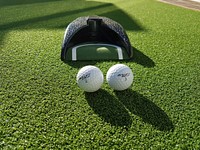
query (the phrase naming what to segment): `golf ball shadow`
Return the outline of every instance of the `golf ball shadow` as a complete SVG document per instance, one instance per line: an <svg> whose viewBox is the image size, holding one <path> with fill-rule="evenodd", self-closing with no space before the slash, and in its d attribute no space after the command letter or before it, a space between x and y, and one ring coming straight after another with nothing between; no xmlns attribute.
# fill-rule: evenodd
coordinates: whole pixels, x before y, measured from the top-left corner
<svg viewBox="0 0 200 150"><path fill-rule="evenodd" d="M131 117L125 107L113 96L106 91L101 89L98 91L93 93L89 93L85 92L85 97L89 105L97 115L101 117L105 122L109 123L114 126L129 127L132 123Z"/></svg>
<svg viewBox="0 0 200 150"><path fill-rule="evenodd" d="M140 117L145 122L152 125L155 128L161 131L169 131L174 130L174 127L172 122L169 118L167 114L160 108L150 100L145 97L137 92L130 89L128 89L122 92L116 91L115 92L116 96L117 96L119 101L132 113L135 115Z"/></svg>

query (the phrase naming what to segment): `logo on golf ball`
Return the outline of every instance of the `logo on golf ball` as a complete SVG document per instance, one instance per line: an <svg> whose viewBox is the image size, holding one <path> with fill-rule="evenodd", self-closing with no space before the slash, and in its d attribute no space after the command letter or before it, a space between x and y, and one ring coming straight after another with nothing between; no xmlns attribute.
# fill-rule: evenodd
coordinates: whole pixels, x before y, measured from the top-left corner
<svg viewBox="0 0 200 150"><path fill-rule="evenodd" d="M130 75L130 73L125 73L123 74L118 74L118 77L120 77L124 78L124 81L127 81L127 77L131 76Z"/></svg>
<svg viewBox="0 0 200 150"><path fill-rule="evenodd" d="M85 74L80 77L79 80L85 80L85 83L88 83L87 79L90 77L90 73L86 74Z"/></svg>

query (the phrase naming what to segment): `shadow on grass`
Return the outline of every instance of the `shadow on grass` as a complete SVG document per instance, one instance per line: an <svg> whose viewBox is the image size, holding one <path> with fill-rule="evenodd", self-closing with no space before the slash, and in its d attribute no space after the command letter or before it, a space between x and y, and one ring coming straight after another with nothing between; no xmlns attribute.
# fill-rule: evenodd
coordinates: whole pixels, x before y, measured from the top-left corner
<svg viewBox="0 0 200 150"><path fill-rule="evenodd" d="M0 26L0 30L9 30L15 28L20 28L24 29L24 27L29 28L65 28L70 22L78 17L82 16L95 15L105 16L117 21L124 26L125 29L134 31L143 30L143 27L136 21L122 10L117 7L113 4L111 3L107 3L90 1L80 0L76 0L76 3L79 3L79 5L73 5L73 10L70 6L70 9L63 9L63 5L71 5L75 2L71 0L65 1L58 0L59 3L58 7L60 4L62 9L57 8L56 7L54 11L58 9L57 13L52 14L52 11L48 7L52 5L55 5L55 3L49 4L47 3L52 1L56 2L55 0L40 0L32 1L34 0L28 1L16 0L12 2L8 1L2 2L6 5L13 5L24 4L28 3L29 4L41 2L45 2L49 5L46 6L46 8L44 4L44 8L46 11L45 15L43 10L38 10L34 5L34 9L30 9L30 10L25 12L26 14L35 14L35 11L41 11L41 14L36 16L36 17L31 18L27 18L27 15L23 15L26 17L20 20L17 18L11 18L9 22L5 23ZM23 11L24 6L22 5L22 6L18 7L18 9ZM63 33L64 35L64 30Z"/></svg>
<svg viewBox="0 0 200 150"><path fill-rule="evenodd" d="M47 2L60 1L58 0L0 0L0 7L6 6L19 5L29 4L42 3Z"/></svg>
<svg viewBox="0 0 200 150"><path fill-rule="evenodd" d="M155 66L155 62L149 57L134 47L132 47L133 49L133 58L132 58L128 61L131 61L143 66L143 67L147 67L150 68Z"/></svg>
<svg viewBox="0 0 200 150"><path fill-rule="evenodd" d="M90 106L94 111L97 114L106 122L110 123L111 125L125 127L129 127L131 124L132 123L131 118L128 112L122 104L115 98L106 91L104 90L99 90L99 91L92 93L85 93L85 97L87 101Z"/></svg>
<svg viewBox="0 0 200 150"><path fill-rule="evenodd" d="M106 17L111 18L115 21L116 21L122 25L124 29L132 31L144 31L148 30L143 27L142 26L136 19L132 20L134 19L126 14L126 13L119 9L116 9L114 10L113 11L101 14L101 15Z"/></svg>
<svg viewBox="0 0 200 150"><path fill-rule="evenodd" d="M173 131L174 129L174 127L172 122L169 118L167 114L160 108L155 104L148 99L142 95L136 92L129 89L124 91L119 92L116 91L115 93L119 100L129 111L138 116L142 118L143 121L147 123L152 125L152 126L161 131Z"/></svg>
<svg viewBox="0 0 200 150"><path fill-rule="evenodd" d="M52 23L53 19L54 21L58 19L58 18L62 18L65 17L79 13L87 12L90 11L98 9L105 8L111 6L111 4L110 3L107 3L103 4L90 7L88 7L80 9L76 9L68 11L61 12L53 14L41 16L36 17L23 20L19 21L13 21L7 24L1 25L0 26L0 30L9 30L13 28L21 28L25 27L26 29L31 28L63 28L63 29L69 24L69 20L67 18L58 24L57 22ZM45 24L47 25L42 25L45 23L42 21L46 21L50 22ZM64 32L63 30L63 34L64 36Z"/></svg>
<svg viewBox="0 0 200 150"><path fill-rule="evenodd" d="M83 16L87 16L96 15L109 17L114 20L118 21L125 29L133 31L144 30L144 28L132 17L131 17L112 3L101 2L81 0L76 0L76 2L73 0L61 1L62 0L55 1L57 0L34 0L36 1L30 0L31 1L25 0L21 0L5 1L1 0L0 2L1 6L7 6L11 5L14 7L10 8L10 13L4 13L1 18L9 18L9 21L3 19L0 24L0 32L5 30L5 34L1 37L0 42L2 42L4 37L6 33L12 30L37 29L63 29L63 36L64 34L64 30L70 22L78 17ZM17 4L17 11L20 12L20 17L16 17L16 15L11 15L16 11L15 6ZM39 9L36 5L40 6L42 2L47 4L43 5L43 9ZM22 4L34 4L32 8L31 5L27 6L31 9L23 9L27 7ZM73 7L69 6L73 5ZM62 43L62 39L60 42ZM0 12L1 14L1 9Z"/></svg>

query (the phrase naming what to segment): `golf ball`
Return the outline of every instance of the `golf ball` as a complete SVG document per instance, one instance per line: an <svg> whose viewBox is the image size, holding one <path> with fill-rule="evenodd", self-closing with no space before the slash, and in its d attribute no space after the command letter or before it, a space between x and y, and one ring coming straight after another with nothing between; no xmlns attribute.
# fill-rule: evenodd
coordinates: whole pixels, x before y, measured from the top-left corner
<svg viewBox="0 0 200 150"><path fill-rule="evenodd" d="M133 81L133 74L131 69L127 66L123 64L117 64L113 66L108 70L106 77L106 79L111 88L113 88L115 90L121 91L126 89L130 87Z"/></svg>
<svg viewBox="0 0 200 150"><path fill-rule="evenodd" d="M94 66L89 65L87 66L86 66L80 69L76 77L76 80L79 87L83 90L87 92L94 92L101 88L102 84L103 84L104 78L103 74L100 69Z"/></svg>

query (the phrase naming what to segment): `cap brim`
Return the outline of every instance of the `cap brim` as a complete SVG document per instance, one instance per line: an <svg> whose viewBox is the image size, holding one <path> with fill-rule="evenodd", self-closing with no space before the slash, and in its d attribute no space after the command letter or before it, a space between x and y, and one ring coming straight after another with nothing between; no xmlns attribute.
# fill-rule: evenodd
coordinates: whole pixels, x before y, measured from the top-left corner
<svg viewBox="0 0 200 150"><path fill-rule="evenodd" d="M129 59L129 58L124 48L114 45L110 44L100 43L83 43L85 44L80 44L73 47L68 50L66 54L66 60L72 61L83 60L118 60Z"/></svg>

